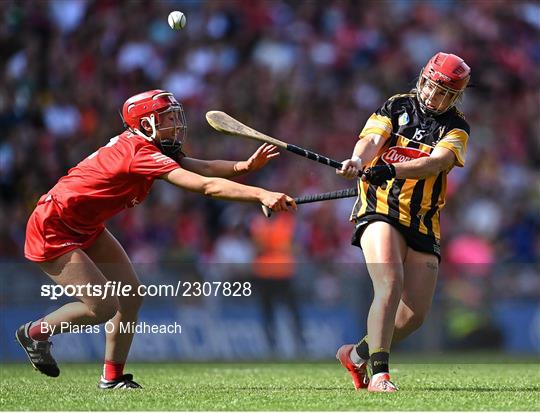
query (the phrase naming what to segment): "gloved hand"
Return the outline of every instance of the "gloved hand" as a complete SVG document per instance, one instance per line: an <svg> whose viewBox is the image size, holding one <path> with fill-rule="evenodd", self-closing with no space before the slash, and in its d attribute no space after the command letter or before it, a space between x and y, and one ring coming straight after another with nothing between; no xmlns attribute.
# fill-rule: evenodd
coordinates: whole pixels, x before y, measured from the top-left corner
<svg viewBox="0 0 540 413"><path fill-rule="evenodd" d="M361 179L370 183L377 186L381 186L383 189L386 188L387 181L391 179L395 178L396 174L395 167L391 164L385 164L387 165L372 166L374 167L367 168L363 171Z"/></svg>

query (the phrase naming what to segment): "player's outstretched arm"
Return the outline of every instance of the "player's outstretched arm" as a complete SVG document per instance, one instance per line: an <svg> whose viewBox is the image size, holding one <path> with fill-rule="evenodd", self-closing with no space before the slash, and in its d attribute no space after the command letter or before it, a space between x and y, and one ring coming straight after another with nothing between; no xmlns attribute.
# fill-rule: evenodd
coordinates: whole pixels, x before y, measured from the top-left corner
<svg viewBox="0 0 540 413"><path fill-rule="evenodd" d="M208 177L212 176L217 177L227 178L255 171L260 169L266 165L268 161L280 155L276 146L264 143L247 160L243 161L211 160L203 160L185 157L179 161L182 167L192 172Z"/></svg>
<svg viewBox="0 0 540 413"><path fill-rule="evenodd" d="M275 211L285 211L292 207L295 211L297 208L294 199L287 195L282 193L268 191L262 188L240 184L229 180L217 177L205 177L181 168L178 168L161 176L161 178L174 185L195 192L201 193L205 195L220 199L249 202L257 202L262 204Z"/></svg>
<svg viewBox="0 0 540 413"><path fill-rule="evenodd" d="M358 140L354 148L353 153L350 159L347 159L342 162L342 168L335 170L337 174L349 179L357 178L361 170L374 159L384 144L385 138L377 134L369 134Z"/></svg>

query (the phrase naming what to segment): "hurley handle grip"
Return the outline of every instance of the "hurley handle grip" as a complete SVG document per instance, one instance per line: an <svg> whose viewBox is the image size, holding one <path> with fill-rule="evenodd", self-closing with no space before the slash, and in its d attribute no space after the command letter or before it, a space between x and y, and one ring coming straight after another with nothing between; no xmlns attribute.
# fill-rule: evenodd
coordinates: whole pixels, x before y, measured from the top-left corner
<svg viewBox="0 0 540 413"><path fill-rule="evenodd" d="M299 197L294 198L296 204L301 204L308 203L317 202L336 199L355 197L358 195L358 190L355 186L354 188L350 188L336 191L328 192L317 194L307 195ZM272 215L272 210L264 205L260 205L264 215L268 218Z"/></svg>

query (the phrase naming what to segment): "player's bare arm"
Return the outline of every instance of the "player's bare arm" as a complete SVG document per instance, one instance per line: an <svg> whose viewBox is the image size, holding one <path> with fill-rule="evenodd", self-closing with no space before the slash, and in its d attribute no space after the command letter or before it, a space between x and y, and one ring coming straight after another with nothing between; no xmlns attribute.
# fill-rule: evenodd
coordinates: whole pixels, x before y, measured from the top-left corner
<svg viewBox="0 0 540 413"><path fill-rule="evenodd" d="M385 142L385 138L378 134L370 134L358 140L354 148L351 158L342 162L342 169L337 169L336 173L348 179L352 179L356 178L365 165L369 164L375 157L381 149Z"/></svg>
<svg viewBox="0 0 540 413"><path fill-rule="evenodd" d="M397 178L406 179L423 179L430 176L436 176L441 172L450 169L455 164L456 158L455 154L449 149L441 147L436 147L429 157L424 157L400 163L394 164L396 175Z"/></svg>
<svg viewBox="0 0 540 413"><path fill-rule="evenodd" d="M287 211L291 206L295 211L297 207L294 199L282 193L268 191L261 188L240 184L226 179L215 177L205 177L181 168L176 169L161 176L161 178L172 184L190 191L201 193L219 199L249 202L258 202L266 206L274 211Z"/></svg>
<svg viewBox="0 0 540 413"><path fill-rule="evenodd" d="M380 186L384 189L388 180L395 178L404 179L423 179L432 176L436 176L441 172L450 169L454 164L456 160L455 154L450 150L442 147L438 147L433 150L430 156L394 164L379 165L368 168L363 172L361 179L375 185Z"/></svg>
<svg viewBox="0 0 540 413"><path fill-rule="evenodd" d="M186 169L197 174L209 177L211 176L215 177L228 178L259 170L267 164L269 160L279 156L279 152L276 146L264 143L246 160L242 161L214 160L203 160L185 157L180 162L181 166Z"/></svg>

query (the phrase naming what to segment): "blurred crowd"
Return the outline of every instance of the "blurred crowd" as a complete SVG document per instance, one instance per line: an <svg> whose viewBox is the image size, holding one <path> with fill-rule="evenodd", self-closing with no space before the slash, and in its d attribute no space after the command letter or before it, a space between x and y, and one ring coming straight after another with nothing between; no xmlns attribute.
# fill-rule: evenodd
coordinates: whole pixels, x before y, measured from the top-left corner
<svg viewBox="0 0 540 413"><path fill-rule="evenodd" d="M454 268L443 273L448 279L466 273L489 281L503 296L537 295L540 290L538 267L540 252L540 5L534 1L411 1L405 0L361 1L286 1L282 0L158 1L75 0L24 1L6 0L0 13L0 130L0 260L22 260L26 221L37 200L71 167L123 130L118 111L127 97L147 89L162 88L173 92L187 112L189 138L184 150L191 158L245 160L258 145L214 132L205 122L207 110L223 110L261 131L340 160L348 158L366 120L389 96L411 90L422 67L436 51L456 53L472 67L472 83L460 105L471 127L466 167L453 169L449 178L447 205L442 214L443 261ZM239 263L252 261L257 250L250 233L260 210L254 205L216 201L157 182L147 202L115 218L108 224L135 262L152 263L167 261ZM324 264L362 262L361 251L350 246L351 224L347 221L354 199L303 205L295 215L294 256L297 261ZM355 183L337 177L332 169L285 152L260 171L237 180L296 196L351 187ZM174 9L187 13L187 28L173 32L167 25L167 14ZM320 294L332 296L331 270L319 277Z"/></svg>

